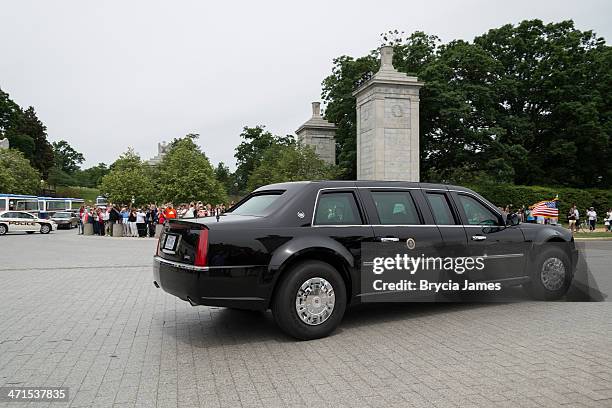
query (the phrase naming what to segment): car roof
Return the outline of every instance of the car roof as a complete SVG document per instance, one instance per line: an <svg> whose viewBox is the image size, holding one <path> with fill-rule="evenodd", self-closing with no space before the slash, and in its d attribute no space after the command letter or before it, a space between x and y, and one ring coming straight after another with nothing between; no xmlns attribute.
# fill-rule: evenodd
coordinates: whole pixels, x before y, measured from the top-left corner
<svg viewBox="0 0 612 408"><path fill-rule="evenodd" d="M397 181L363 180L317 180L313 181L302 181L279 183L263 186L254 191L279 190L287 190L299 188L299 186L312 185L321 188L364 187L386 187L409 188L419 188L445 190L450 190L472 192L469 188L446 184L423 183L419 182Z"/></svg>
<svg viewBox="0 0 612 408"><path fill-rule="evenodd" d="M35 210L30 210L32 211L24 210L1 210L0 213L10 212L25 213L32 214L30 213L37 211Z"/></svg>

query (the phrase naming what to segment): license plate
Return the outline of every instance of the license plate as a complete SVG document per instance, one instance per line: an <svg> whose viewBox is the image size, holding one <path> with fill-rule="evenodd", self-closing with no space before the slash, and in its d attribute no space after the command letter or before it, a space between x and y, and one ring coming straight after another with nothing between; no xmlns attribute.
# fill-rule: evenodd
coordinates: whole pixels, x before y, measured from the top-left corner
<svg viewBox="0 0 612 408"><path fill-rule="evenodd" d="M164 250L175 251L175 247L177 242L178 235L168 234L166 237L163 248Z"/></svg>

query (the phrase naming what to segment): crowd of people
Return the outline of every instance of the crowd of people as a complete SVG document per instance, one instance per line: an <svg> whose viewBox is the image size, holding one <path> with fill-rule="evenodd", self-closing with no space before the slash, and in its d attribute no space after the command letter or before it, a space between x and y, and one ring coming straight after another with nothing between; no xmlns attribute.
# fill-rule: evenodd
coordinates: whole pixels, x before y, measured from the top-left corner
<svg viewBox="0 0 612 408"><path fill-rule="evenodd" d="M86 207L82 206L79 211L79 234L84 234L86 224L92 224L94 235L107 236L113 236L113 226L119 223L122 227L122 236L131 237L155 237L156 225L163 225L168 219L183 218L195 218L221 215L234 205L233 200L229 205L219 204L214 206L200 202L192 202L188 204L182 204L175 208L172 203L165 204L159 207L154 203L143 207L121 206L112 203L107 206Z"/></svg>
<svg viewBox="0 0 612 408"><path fill-rule="evenodd" d="M570 230L573 232L577 232L579 228L581 228L580 216L580 212L574 204L570 209L567 216ZM597 229L598 215L594 207L591 207L585 211L586 221L586 226L590 232L594 232ZM612 208L607 211L603 220L604 232L612 232Z"/></svg>
<svg viewBox="0 0 612 408"><path fill-rule="evenodd" d="M583 213L577 208L575 203L570 208L566 216L568 224L568 228L574 233L580 230L587 230L591 232L596 231L598 222L601 222L594 207L587 208ZM522 223L558 224L559 220L555 218L548 218L533 216L532 211L529 207L523 206L520 208L514 208L510 205L505 207L498 207L505 217L510 214L517 214ZM612 232L612 209L608 209L603 219L604 232ZM581 220L581 213L586 217Z"/></svg>

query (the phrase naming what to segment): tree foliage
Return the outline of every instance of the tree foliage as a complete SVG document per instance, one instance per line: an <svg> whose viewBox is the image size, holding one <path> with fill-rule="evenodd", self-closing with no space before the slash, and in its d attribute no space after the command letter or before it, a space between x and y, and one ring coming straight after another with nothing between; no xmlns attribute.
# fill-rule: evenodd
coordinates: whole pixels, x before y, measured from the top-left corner
<svg viewBox="0 0 612 408"><path fill-rule="evenodd" d="M170 149L161 162L158 169L159 173L158 196L162 201L172 201L176 203L185 203L193 201L204 200L213 203L225 202L227 198L223 185L215 179L214 170L207 157L196 144L194 135L189 135L172 143Z"/></svg>
<svg viewBox="0 0 612 408"><path fill-rule="evenodd" d="M442 45L437 37L418 31L404 38L396 31L383 34L384 42L394 46L394 66L400 71L415 75L425 82L420 95L421 174L424 180L461 182L478 181L501 181L522 184L555 184L584 187L612 186L612 167L608 158L612 152L611 140L612 130L612 48L590 31L577 31L572 21L546 24L539 20L529 20L491 30L469 42L458 39ZM348 179L356 176L356 130L355 99L351 92L378 69L377 52L373 50L369 55L359 58L344 56L335 59L332 72L323 82L323 99L327 102L326 117L338 126L337 140L339 145L338 162Z"/></svg>
<svg viewBox="0 0 612 408"><path fill-rule="evenodd" d="M272 134L265 130L264 126L259 125L255 127L244 127L240 137L244 140L235 148L235 155L237 167L234 173L238 191L244 192L247 187L249 176L260 163L266 150L271 147L277 145L290 145L295 142L291 136L280 137Z"/></svg>
<svg viewBox="0 0 612 408"><path fill-rule="evenodd" d="M52 143L54 155L55 166L56 166L65 173L72 174L79 170L81 164L85 161L83 154L76 151L66 140L60 140L60 141Z"/></svg>
<svg viewBox="0 0 612 408"><path fill-rule="evenodd" d="M81 170L77 170L73 176L74 181L72 185L85 187L94 188L98 187L100 183L102 178L109 172L108 166L104 163L98 163L97 165L86 169Z"/></svg>
<svg viewBox="0 0 612 408"><path fill-rule="evenodd" d="M37 170L32 167L29 161L22 152L12 149L0 149L0 191L4 193L15 194L37 194L40 188L40 175Z"/></svg>
<svg viewBox="0 0 612 408"><path fill-rule="evenodd" d="M134 200L134 205L141 205L155 201L156 193L154 178L147 165L142 162L139 156L130 148L125 152L111 165L111 169L107 174L102 177L100 187L101 193L108 197L111 202L116 203L129 204Z"/></svg>
<svg viewBox="0 0 612 408"><path fill-rule="evenodd" d="M43 178L47 178L49 170L53 165L53 149L47 138L46 128L43 123L39 120L33 107L30 107L24 110L11 100L8 94L4 92L0 89L0 138L8 138L11 147L24 153L24 156L30 161L31 165L41 173Z"/></svg>
<svg viewBox="0 0 612 408"><path fill-rule="evenodd" d="M337 174L336 168L327 164L317 156L312 148L295 144L278 144L270 147L263 153L261 161L251 174L248 180L248 186L249 190L253 190L263 185L282 182L306 180L313 180L334 179Z"/></svg>

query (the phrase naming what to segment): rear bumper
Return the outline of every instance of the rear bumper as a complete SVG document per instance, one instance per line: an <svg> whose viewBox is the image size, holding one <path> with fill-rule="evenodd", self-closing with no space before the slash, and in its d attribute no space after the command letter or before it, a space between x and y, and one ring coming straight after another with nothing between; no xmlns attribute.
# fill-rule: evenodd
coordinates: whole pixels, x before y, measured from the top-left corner
<svg viewBox="0 0 612 408"><path fill-rule="evenodd" d="M268 285L260 283L268 267L261 265L229 266L199 267L167 260L155 255L153 264L154 284L168 293L188 302L194 306L199 305L227 307L256 310L265 310L268 306L268 297L269 289Z"/></svg>

